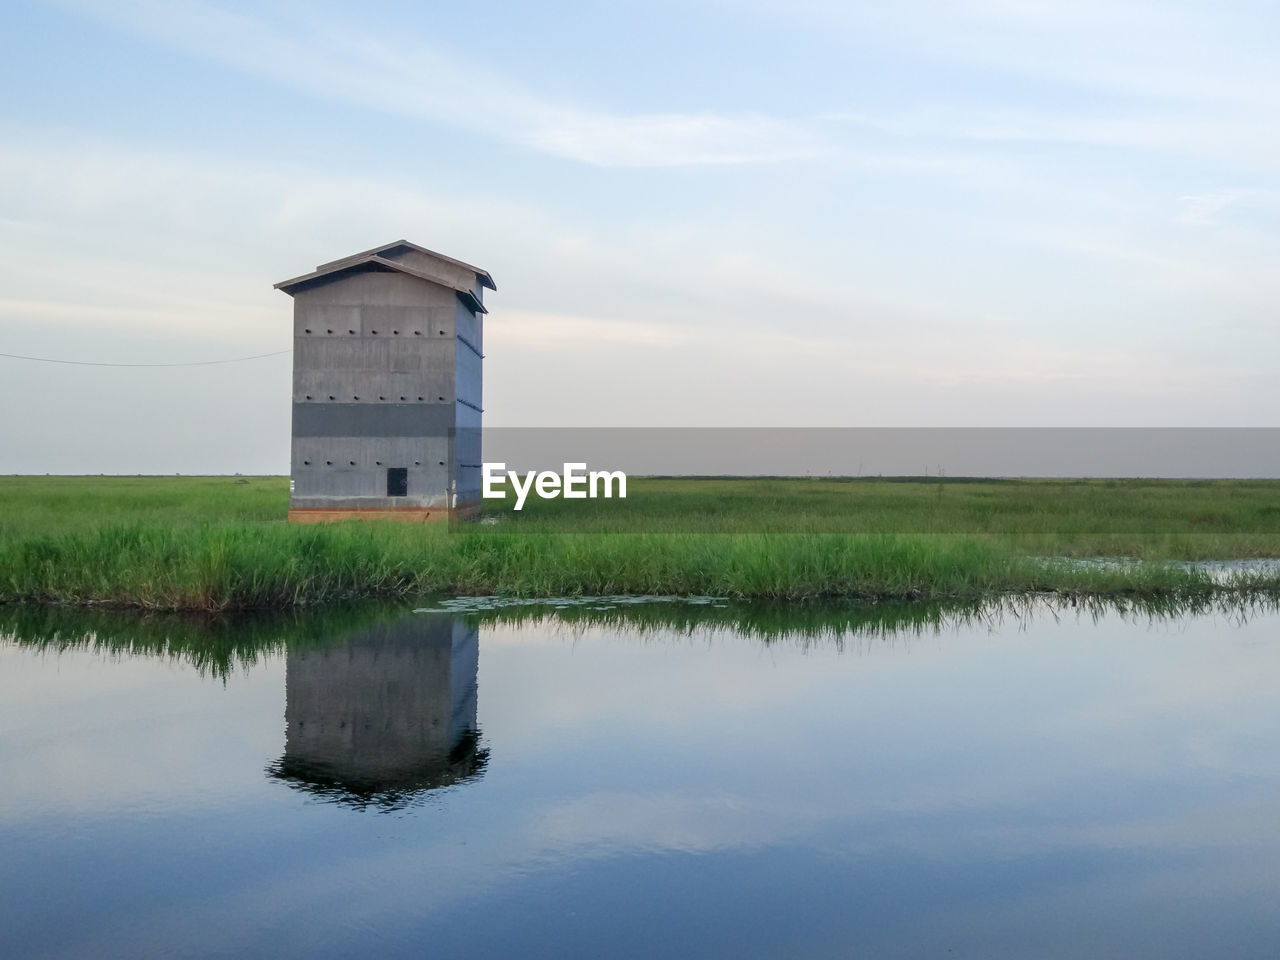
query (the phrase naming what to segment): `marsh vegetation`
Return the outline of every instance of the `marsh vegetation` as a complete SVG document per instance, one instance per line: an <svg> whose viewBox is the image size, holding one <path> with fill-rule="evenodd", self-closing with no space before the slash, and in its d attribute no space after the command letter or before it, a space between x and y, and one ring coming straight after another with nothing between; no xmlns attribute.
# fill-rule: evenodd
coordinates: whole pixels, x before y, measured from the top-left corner
<svg viewBox="0 0 1280 960"><path fill-rule="evenodd" d="M286 525L287 478L17 477L0 479L0 601L209 611L306 605L333 601L428 594L538 596L626 594L703 595L755 600L971 600L1003 594L1048 592L1079 596L1198 597L1222 592L1280 592L1280 573L1268 568L1215 578L1186 561L1280 557L1280 481L1043 481L711 479L632 478L627 501L531 501L518 516L496 502L485 509L489 522L448 526L356 522L319 526ZM1075 563L1097 557L1128 557L1142 563Z"/></svg>

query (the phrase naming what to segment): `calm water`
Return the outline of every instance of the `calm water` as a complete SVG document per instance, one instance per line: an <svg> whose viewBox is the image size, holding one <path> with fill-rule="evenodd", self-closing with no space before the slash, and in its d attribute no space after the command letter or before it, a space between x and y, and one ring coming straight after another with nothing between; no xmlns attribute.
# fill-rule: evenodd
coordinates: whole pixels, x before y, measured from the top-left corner
<svg viewBox="0 0 1280 960"><path fill-rule="evenodd" d="M1280 615L1267 609L1152 613L1077 610L745 612L699 605L647 605L617 610L568 609L552 620L524 610L456 614L377 610L239 625L0 611L0 957L659 957L1276 958L1280 947Z"/></svg>

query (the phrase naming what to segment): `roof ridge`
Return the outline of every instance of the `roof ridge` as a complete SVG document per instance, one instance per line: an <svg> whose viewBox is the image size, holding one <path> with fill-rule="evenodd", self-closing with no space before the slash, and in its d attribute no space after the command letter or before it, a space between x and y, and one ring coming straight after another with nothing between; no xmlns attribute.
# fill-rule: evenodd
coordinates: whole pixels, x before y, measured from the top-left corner
<svg viewBox="0 0 1280 960"><path fill-rule="evenodd" d="M451 289L462 299L473 312L488 313L487 309L471 289L447 282L402 262L388 259L373 253L367 253L323 265L310 273L276 283L274 287L292 295L292 288L302 284L366 264L373 264Z"/></svg>
<svg viewBox="0 0 1280 960"><path fill-rule="evenodd" d="M320 271L343 265L349 262L357 262L369 256L375 256L393 248L403 246L473 272L484 286L496 291L496 286L487 270L427 248L406 239L402 238L354 254L318 265L316 269Z"/></svg>

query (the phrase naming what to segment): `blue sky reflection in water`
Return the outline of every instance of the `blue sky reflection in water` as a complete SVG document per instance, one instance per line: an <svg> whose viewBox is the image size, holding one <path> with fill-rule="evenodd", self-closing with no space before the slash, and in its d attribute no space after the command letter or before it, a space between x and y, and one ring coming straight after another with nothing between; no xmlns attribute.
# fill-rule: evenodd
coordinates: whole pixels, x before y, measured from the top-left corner
<svg viewBox="0 0 1280 960"><path fill-rule="evenodd" d="M0 901L3 956L423 956L641 956L1272 957L1280 940L1280 830L1274 817L1280 785L1280 614L1089 617L1067 609L844 636L781 635L768 643L723 624L682 629L593 623L480 621L414 614L341 622L324 639L265 646L224 675L187 657L125 652L121 641L84 647L6 623L0 650Z"/></svg>

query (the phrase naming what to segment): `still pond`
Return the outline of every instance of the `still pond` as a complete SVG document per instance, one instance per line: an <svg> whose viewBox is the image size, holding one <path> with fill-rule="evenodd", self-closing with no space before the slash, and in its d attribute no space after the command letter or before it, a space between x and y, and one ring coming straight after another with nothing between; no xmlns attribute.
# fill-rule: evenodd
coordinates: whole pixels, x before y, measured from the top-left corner
<svg viewBox="0 0 1280 960"><path fill-rule="evenodd" d="M557 606L427 603L220 623L0 607L0 957L489 957L1262 958L1280 957L1280 614L1273 605L1210 604L1192 609L1078 607L1036 599L978 608L738 608L711 601L629 603L615 599Z"/></svg>

